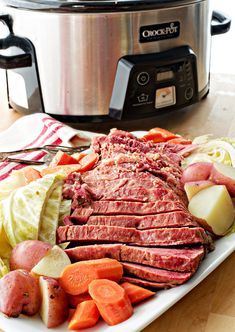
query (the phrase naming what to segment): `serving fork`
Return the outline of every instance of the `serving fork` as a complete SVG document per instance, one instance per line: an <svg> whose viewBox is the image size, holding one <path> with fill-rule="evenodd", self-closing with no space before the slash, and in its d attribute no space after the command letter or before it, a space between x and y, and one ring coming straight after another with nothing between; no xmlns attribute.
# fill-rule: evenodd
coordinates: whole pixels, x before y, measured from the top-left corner
<svg viewBox="0 0 235 332"><path fill-rule="evenodd" d="M49 163L53 157L58 151L62 151L67 153L68 154L78 153L83 151L89 148L89 146L87 145L76 147L70 147L58 145L53 145L48 144L50 145L46 145L39 147L35 147L17 150L13 151L5 152L0 152L0 162L10 162L21 163L31 165L42 165L46 163ZM35 152L36 151L44 151L48 153L44 159L44 160L39 161L35 160L30 160L18 158L12 158L9 156L13 156L18 154Z"/></svg>

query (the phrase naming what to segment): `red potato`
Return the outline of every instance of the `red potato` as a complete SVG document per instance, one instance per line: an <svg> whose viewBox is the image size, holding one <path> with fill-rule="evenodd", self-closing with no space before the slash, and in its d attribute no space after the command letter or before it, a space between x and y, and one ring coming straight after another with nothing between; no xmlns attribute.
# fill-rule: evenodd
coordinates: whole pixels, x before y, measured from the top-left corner
<svg viewBox="0 0 235 332"><path fill-rule="evenodd" d="M184 184L188 182L192 182L199 181L207 180L209 179L213 164L214 163L204 162L198 162L190 165L185 169L184 170L182 175L181 182Z"/></svg>
<svg viewBox="0 0 235 332"><path fill-rule="evenodd" d="M215 184L224 185L225 185L227 189L232 197L235 197L235 168L231 166L217 163L214 163L212 168L210 176L210 180L214 182Z"/></svg>
<svg viewBox="0 0 235 332"><path fill-rule="evenodd" d="M189 182L185 183L184 188L185 191L188 199L190 201L194 195L195 195L200 191L210 186L214 185L214 182L207 180L202 180L204 181L199 181Z"/></svg>
<svg viewBox="0 0 235 332"><path fill-rule="evenodd" d="M67 296L65 292L59 284L57 280L51 278L45 277L39 277L39 284L41 293L42 301L40 309L40 315L45 325L49 328L55 327L63 323L67 320L69 313L69 309Z"/></svg>
<svg viewBox="0 0 235 332"><path fill-rule="evenodd" d="M52 247L50 244L42 242L43 241L33 240L27 240L18 244L12 251L10 259L10 268L11 270L22 269L29 271L41 260Z"/></svg>
<svg viewBox="0 0 235 332"><path fill-rule="evenodd" d="M35 314L39 311L41 300L39 286L37 281L28 271L24 270L18 270L10 272L0 279L0 311L10 317L18 317L22 313L30 316Z"/></svg>

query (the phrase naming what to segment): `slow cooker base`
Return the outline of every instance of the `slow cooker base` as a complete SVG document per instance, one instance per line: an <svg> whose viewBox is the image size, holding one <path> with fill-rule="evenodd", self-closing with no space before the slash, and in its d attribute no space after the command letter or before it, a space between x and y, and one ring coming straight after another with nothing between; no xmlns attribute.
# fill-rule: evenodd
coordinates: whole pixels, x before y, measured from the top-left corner
<svg viewBox="0 0 235 332"><path fill-rule="evenodd" d="M58 120L62 122L69 123L101 123L107 123L112 124L116 126L124 121L140 120L146 118L162 116L162 115L167 114L173 113L175 111L183 109L187 109L189 106L184 107L186 108L179 107L175 107L174 111L170 110L156 111L156 113L151 112L147 113L141 114L141 116L132 116L134 115L129 116L125 116L121 121L112 119L107 115L103 116L71 116L59 115L47 113L48 114ZM203 99L206 98L209 93L209 82L206 86L199 94L198 102Z"/></svg>

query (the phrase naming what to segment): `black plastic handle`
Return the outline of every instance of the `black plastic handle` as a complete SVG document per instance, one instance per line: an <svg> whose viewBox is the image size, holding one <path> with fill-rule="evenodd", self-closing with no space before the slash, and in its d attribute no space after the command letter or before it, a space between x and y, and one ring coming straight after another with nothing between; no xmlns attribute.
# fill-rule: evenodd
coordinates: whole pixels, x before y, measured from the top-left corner
<svg viewBox="0 0 235 332"><path fill-rule="evenodd" d="M14 55L10 56L0 55L0 68L3 69L11 69L27 67L31 67L32 65L32 58L31 53L27 53L25 49L25 44L27 44L28 42L25 43L25 39L15 36L13 32L13 23L12 19L10 15L0 15L0 22L2 22L7 25L8 28L10 33L6 38L2 39L0 39L0 50L7 49L14 46L20 48L26 53L22 54Z"/></svg>
<svg viewBox="0 0 235 332"><path fill-rule="evenodd" d="M231 20L229 17L222 13L217 11L213 11L212 17L211 28L211 35L214 35L223 34L229 31L230 29L231 24Z"/></svg>
<svg viewBox="0 0 235 332"><path fill-rule="evenodd" d="M31 54L19 54L21 55L11 56L4 56L0 55L0 68L3 69L13 69L18 68L29 67L32 65L32 61Z"/></svg>

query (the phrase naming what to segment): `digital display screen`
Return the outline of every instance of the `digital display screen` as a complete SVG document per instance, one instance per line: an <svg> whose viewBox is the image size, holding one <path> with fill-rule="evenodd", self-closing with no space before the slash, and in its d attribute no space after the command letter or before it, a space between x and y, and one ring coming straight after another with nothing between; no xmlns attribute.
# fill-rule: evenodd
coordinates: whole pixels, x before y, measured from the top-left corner
<svg viewBox="0 0 235 332"><path fill-rule="evenodd" d="M157 81L162 81L172 79L174 76L174 72L172 71L163 71L165 72L161 72L157 73Z"/></svg>

